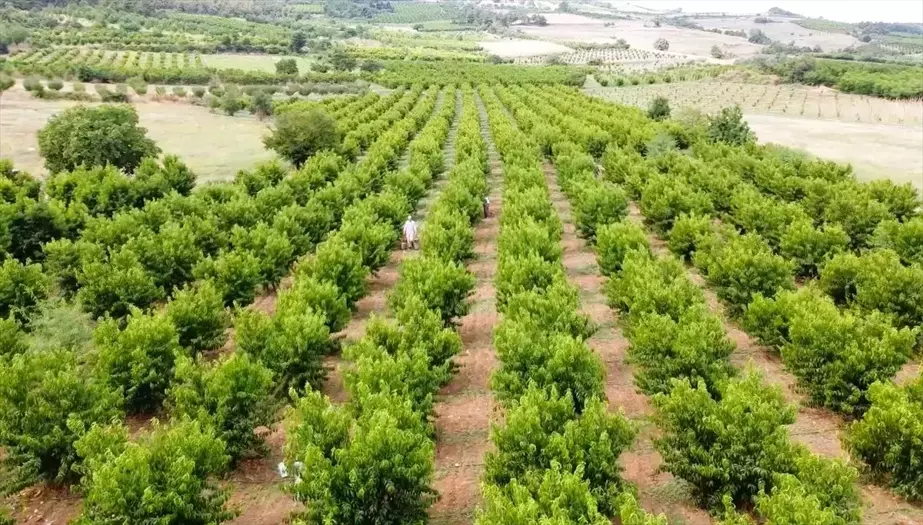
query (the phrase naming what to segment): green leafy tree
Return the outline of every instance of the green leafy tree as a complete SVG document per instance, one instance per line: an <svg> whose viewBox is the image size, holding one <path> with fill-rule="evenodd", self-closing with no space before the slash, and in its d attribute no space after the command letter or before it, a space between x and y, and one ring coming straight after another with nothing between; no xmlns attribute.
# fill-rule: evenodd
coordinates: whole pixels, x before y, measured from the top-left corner
<svg viewBox="0 0 923 525"><path fill-rule="evenodd" d="M221 523L233 519L236 514L225 507L230 493L210 480L210 476L223 473L227 468L229 459L224 444L211 426L195 420L183 419L163 426L155 421L152 433L129 442L127 429L121 426L95 426L79 440L76 446L78 452L85 460L87 472L82 482L85 497L82 516L76 522L85 525L113 522L205 525Z"/></svg>
<svg viewBox="0 0 923 525"><path fill-rule="evenodd" d="M671 111L668 100L664 97L655 97L650 104L647 113L648 117L654 120L660 121L668 119L670 116Z"/></svg>
<svg viewBox="0 0 923 525"><path fill-rule="evenodd" d="M300 31L296 31L292 33L290 44L289 47L292 51L299 54L306 44L307 40L306 35Z"/></svg>
<svg viewBox="0 0 923 525"><path fill-rule="evenodd" d="M273 114L273 105L271 95L266 90L260 89L255 91L250 101L250 112L256 115L260 121Z"/></svg>
<svg viewBox="0 0 923 525"><path fill-rule="evenodd" d="M151 276L140 262L140 258L133 250L123 249L111 256L109 261L92 260L84 264L77 275L79 286L77 298L85 310L98 318L107 315L117 318L122 318L128 315L132 307L145 308L158 299L163 298L163 290L158 287Z"/></svg>
<svg viewBox="0 0 923 525"><path fill-rule="evenodd" d="M695 388L686 381L676 381L670 393L657 395L654 400L659 410L658 416L664 435L655 442L663 458L663 469L690 483L695 498L704 507L718 508L723 495L729 494L733 502L742 503L757 495L759 488L771 486L773 472L791 472L793 468L793 447L788 440L786 425L794 423L794 407L786 404L779 390L765 387L757 373L749 373L722 385L720 401L713 398L702 381Z"/></svg>
<svg viewBox="0 0 923 525"><path fill-rule="evenodd" d="M307 111L287 112L276 117L275 128L270 135L264 137L264 145L292 163L298 168L314 155L324 150L336 150L339 146L341 139L341 135L336 123L328 114L319 109L312 109Z"/></svg>
<svg viewBox="0 0 923 525"><path fill-rule="evenodd" d="M54 349L26 352L12 357L7 361L0 361L0 443L6 450L8 462L47 479L59 481L74 481L78 476L77 467L80 461L75 451L75 442L94 424L104 424L121 417L121 399L117 393L90 375L78 362L78 355L70 349Z"/></svg>
<svg viewBox="0 0 923 525"><path fill-rule="evenodd" d="M133 171L145 157L155 156L161 152L152 139L146 137L146 129L138 126L138 114L132 106L104 104L98 107L80 106L66 110L52 117L38 133L39 151L45 159L46 168L53 173L74 169L82 165L89 167L111 165L129 172Z"/></svg>
<svg viewBox="0 0 923 525"><path fill-rule="evenodd" d="M256 289L263 282L260 260L249 250L234 250L220 253L216 256L203 259L194 270L194 274L198 279L211 280L222 296L226 306L243 305L251 303L255 297Z"/></svg>
<svg viewBox="0 0 923 525"><path fill-rule="evenodd" d="M9 318L12 314L20 323L27 323L41 301L47 297L50 285L50 279L43 273L40 265L36 264L25 265L14 259L6 259L0 266L0 318Z"/></svg>
<svg viewBox="0 0 923 525"><path fill-rule="evenodd" d="M330 55L330 62L334 69L341 71L351 71L356 68L357 62L356 58L343 49L337 47Z"/></svg>
<svg viewBox="0 0 923 525"><path fill-rule="evenodd" d="M355 247L349 244L340 237L334 237L318 246L314 255L299 265L297 269L298 277L305 276L314 278L320 282L327 282L335 285L349 308L353 308L356 303L365 293L367 283L368 269L362 265L362 256Z"/></svg>
<svg viewBox="0 0 923 525"><path fill-rule="evenodd" d="M276 73L282 75L298 75L298 68L297 61L293 58L288 58L286 59L282 59L276 62L275 65Z"/></svg>
<svg viewBox="0 0 923 525"><path fill-rule="evenodd" d="M167 404L173 417L188 417L213 425L219 438L224 442L232 466L249 453L264 453L268 450L261 436L254 431L258 426L269 426L273 421L274 410L272 372L258 361L251 360L249 354L241 352L234 354L212 365L202 362L196 362L185 356L177 360L174 380L169 390Z"/></svg>
<svg viewBox="0 0 923 525"><path fill-rule="evenodd" d="M298 391L305 389L307 384L309 388L321 388L325 374L322 359L334 347L323 316L312 311L287 313L270 317L264 314L250 310L242 310L235 320L237 349L251 355L274 373L274 381L282 389L292 388Z"/></svg>
<svg viewBox="0 0 923 525"><path fill-rule="evenodd" d="M707 134L709 139L714 142L718 142L733 145L743 145L755 142L755 136L744 119L740 106L733 106L735 107L723 108L718 115L710 118Z"/></svg>
<svg viewBox="0 0 923 525"><path fill-rule="evenodd" d="M98 349L96 368L100 378L123 393L128 408L132 411L141 411L157 408L165 396L166 390L173 376L175 358L181 353L177 331L167 316L162 314L146 315L135 309L127 320L123 331L116 320L108 319L99 324L94 334L95 343Z"/></svg>
<svg viewBox="0 0 923 525"><path fill-rule="evenodd" d="M475 278L462 266L454 262L424 256L406 260L401 266L400 276L388 299L389 304L393 310L400 311L411 297L418 297L422 299L427 309L439 312L445 324L450 324L465 315L468 310L467 297L474 288Z"/></svg>
<svg viewBox="0 0 923 525"><path fill-rule="evenodd" d="M649 245L646 233L641 226L633 222L625 220L601 226L596 233L596 243L597 261L603 274L609 276L616 275L621 269L623 261L629 251L639 250L643 252L649 252Z"/></svg>
<svg viewBox="0 0 923 525"><path fill-rule="evenodd" d="M681 214L675 221L669 232L668 239L668 246L671 252L684 259L690 259L695 251L700 241L711 233L712 227L712 223L710 218L702 215L695 215Z"/></svg>
<svg viewBox="0 0 923 525"><path fill-rule="evenodd" d="M574 472L583 467L583 478L588 484L602 511L608 513L615 498L624 488L618 458L634 442L635 429L622 415L609 412L603 402L593 398L586 404L582 413L576 414L570 394L560 395L555 387L543 389L532 386L522 398L507 411L505 426L493 426L491 433L496 449L486 456L486 481L501 486L508 484L513 480L528 481L528 473L552 468L557 463L563 471Z"/></svg>
<svg viewBox="0 0 923 525"><path fill-rule="evenodd" d="M177 330L179 337L179 344L194 354L222 346L228 338L227 329L230 321L228 313L225 308L223 297L212 281L205 280L194 286L188 286L178 291L168 303L166 309L167 314Z"/></svg>
<svg viewBox="0 0 923 525"><path fill-rule="evenodd" d="M364 404L367 408L354 420L343 407L331 406L325 397L316 392L309 392L299 400L286 425L286 458L290 465L302 462L304 474L290 489L296 500L306 503L306 510L296 518L308 524L370 522L384 524L422 523L426 521L427 509L436 498L432 487L434 446L423 426L419 414L413 411L409 401L374 393Z"/></svg>

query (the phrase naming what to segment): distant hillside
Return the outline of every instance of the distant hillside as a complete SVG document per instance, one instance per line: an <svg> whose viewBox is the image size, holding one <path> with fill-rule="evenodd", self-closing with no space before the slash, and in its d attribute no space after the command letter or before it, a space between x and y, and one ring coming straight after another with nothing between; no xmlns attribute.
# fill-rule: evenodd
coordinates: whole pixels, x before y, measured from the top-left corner
<svg viewBox="0 0 923 525"><path fill-rule="evenodd" d="M796 18L804 18L804 16L799 14L776 7L771 7L767 12L768 15L782 16Z"/></svg>

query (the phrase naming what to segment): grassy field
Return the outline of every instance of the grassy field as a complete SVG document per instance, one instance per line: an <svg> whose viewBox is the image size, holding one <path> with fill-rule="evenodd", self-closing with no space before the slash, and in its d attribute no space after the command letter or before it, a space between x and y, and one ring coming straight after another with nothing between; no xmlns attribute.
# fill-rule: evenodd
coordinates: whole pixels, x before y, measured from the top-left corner
<svg viewBox="0 0 923 525"><path fill-rule="evenodd" d="M605 99L625 104L646 107L656 97L666 97L674 108L692 107L706 111L716 111L723 107L738 104L745 112L836 120L857 123L875 123L914 126L923 125L923 102L918 100L900 101L842 93L828 88L786 84L754 84L708 81L695 81L618 87L596 87L588 89L591 93Z"/></svg>
<svg viewBox="0 0 923 525"><path fill-rule="evenodd" d="M260 162L272 159L275 155L263 148L261 139L266 130L266 125L249 116L229 117L187 104L177 103L142 102L133 105L139 113L141 124L148 129L149 136L156 141L165 154L176 154L194 170L201 182L231 179L239 169L247 169ZM18 88L5 93L0 101L2 116L0 120L0 157L11 159L16 166L36 175L45 175L43 163L38 151L37 132L52 115L78 104L65 101L47 101L36 99Z"/></svg>
<svg viewBox="0 0 923 525"><path fill-rule="evenodd" d="M308 71L312 62L310 59L303 57L294 57L274 55L222 54L217 54L213 55L202 55L203 63L208 67L213 67L219 69L231 69L254 70L271 72L275 72L275 63L284 58L295 58L300 72L304 72Z"/></svg>

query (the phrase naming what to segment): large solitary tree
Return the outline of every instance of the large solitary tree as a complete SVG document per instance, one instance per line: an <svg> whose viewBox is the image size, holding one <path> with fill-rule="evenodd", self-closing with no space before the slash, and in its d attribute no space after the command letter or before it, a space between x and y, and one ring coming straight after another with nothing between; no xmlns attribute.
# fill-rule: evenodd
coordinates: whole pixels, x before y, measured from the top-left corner
<svg viewBox="0 0 923 525"><path fill-rule="evenodd" d="M39 150L45 161L46 168L52 173L71 170L82 165L87 167L111 165L129 172L133 171L145 157L155 156L161 152L155 142L146 136L146 129L140 126L137 112L129 105L106 104L93 108L81 106L69 109L51 118L38 133Z"/></svg>
<svg viewBox="0 0 923 525"><path fill-rule="evenodd" d="M337 128L335 121L323 111L318 109L313 109L306 111L285 113L276 117L276 125L271 134L264 137L264 143L267 148L273 150L296 166L300 166L312 156L322 150L336 150L340 143L340 133Z"/></svg>

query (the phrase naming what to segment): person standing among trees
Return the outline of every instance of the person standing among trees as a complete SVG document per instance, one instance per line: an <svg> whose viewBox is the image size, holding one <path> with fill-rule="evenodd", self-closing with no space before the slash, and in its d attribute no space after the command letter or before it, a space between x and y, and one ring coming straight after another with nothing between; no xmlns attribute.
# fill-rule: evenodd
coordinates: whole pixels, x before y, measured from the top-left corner
<svg viewBox="0 0 923 525"><path fill-rule="evenodd" d="M402 249L406 249L408 248L415 250L419 249L419 242L417 238L418 229L417 224L409 214L409 216L403 226L403 236Z"/></svg>

